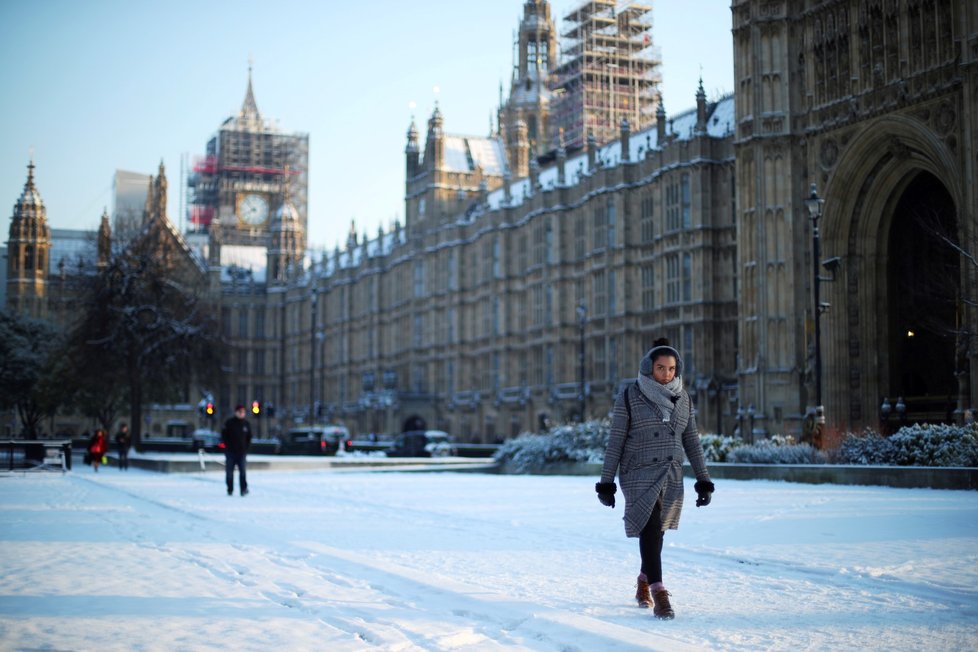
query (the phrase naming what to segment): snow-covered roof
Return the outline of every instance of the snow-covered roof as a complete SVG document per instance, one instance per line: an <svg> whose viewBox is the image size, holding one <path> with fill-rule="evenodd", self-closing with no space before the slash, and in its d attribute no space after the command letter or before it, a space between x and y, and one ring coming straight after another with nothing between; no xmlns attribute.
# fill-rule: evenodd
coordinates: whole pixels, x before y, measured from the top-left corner
<svg viewBox="0 0 978 652"><path fill-rule="evenodd" d="M470 172L479 164L487 174L502 176L506 169L506 155L501 139L444 135L445 164L449 170ZM367 258L389 254L397 244L403 241L403 233L378 234L376 239L358 243L343 250L324 256L317 273L328 276L342 269L362 265ZM707 136L721 138L730 135L734 128L734 97L730 95L708 105ZM649 150L659 148L657 125L653 125L632 134L629 143L629 157L631 161L640 161ZM696 110L694 108L667 118L666 135L681 141L693 139L696 122ZM583 151L563 162L565 185L572 186L577 185L588 172L588 153ZM617 140L599 147L595 157L604 168L622 164L621 142ZM509 206L521 206L534 192L529 178L518 178L511 181ZM544 189L556 188L558 178L558 163L553 163L539 172L539 184ZM488 210L495 210L507 205L505 187L500 187L487 194ZM484 209L477 209L461 219L476 220Z"/></svg>
<svg viewBox="0 0 978 652"><path fill-rule="evenodd" d="M491 175L502 176L506 168L506 157L502 142L497 138L474 137L451 135L444 135L444 164L447 171L469 172L474 171L476 167L481 167L485 173Z"/></svg>
<svg viewBox="0 0 978 652"><path fill-rule="evenodd" d="M733 133L734 99L731 94L708 106L712 110L707 118L707 134L718 139ZM648 150L659 148L657 126L653 124L643 130L632 133L629 142L630 161L637 161L643 158ZM696 109L692 108L667 119L666 135L674 135L677 140L690 140L693 136L696 123ZM577 184L588 170L588 154L584 152L564 161L565 184L572 186ZM616 140L599 147L595 157L603 167L619 165L622 159L621 142ZM510 205L519 206L529 195L529 179L518 179L512 183ZM543 190L557 187L559 166L555 163L540 171L539 182ZM488 194L487 200L490 209L496 209L505 205L505 188L500 187Z"/></svg>
<svg viewBox="0 0 978 652"><path fill-rule="evenodd" d="M229 282L233 280L240 280L237 275L238 270L249 273L252 280L257 283L264 283L267 275L267 249L263 246L239 245L223 245L220 250L221 278L222 282Z"/></svg>

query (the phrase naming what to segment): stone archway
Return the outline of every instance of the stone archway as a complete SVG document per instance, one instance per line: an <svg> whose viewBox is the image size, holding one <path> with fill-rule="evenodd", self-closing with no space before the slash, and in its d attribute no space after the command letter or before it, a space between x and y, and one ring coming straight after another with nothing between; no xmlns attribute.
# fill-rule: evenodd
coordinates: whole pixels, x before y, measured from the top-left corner
<svg viewBox="0 0 978 652"><path fill-rule="evenodd" d="M944 185L929 172L921 172L911 179L896 202L888 235L887 278L886 290L890 298L887 318L889 377L880 379L882 393L895 403L902 397L905 408L903 419L910 422L950 421L956 403L955 354L956 310L960 295L960 259L955 249L941 238L956 240L957 218L954 203Z"/></svg>
<svg viewBox="0 0 978 652"><path fill-rule="evenodd" d="M822 319L823 390L830 429L857 431L864 427L879 425L879 408L884 396L895 402L904 380L908 382L926 366L914 356L944 356L947 350L934 333L946 326L948 312L934 309L922 295L924 284L913 279L928 277L928 261L936 255L934 248L921 249L918 256L912 246L922 240L922 223L909 217L932 203L941 207L942 219L937 221L955 232L961 189L954 180L962 178L946 145L923 123L905 116L889 116L865 123L844 150L838 164L825 181L825 213L822 227L823 257L840 256L843 261L836 282L823 284L823 298L833 306ZM935 313L926 337L908 346L898 334L911 330L901 321L905 314L923 310ZM923 375L927 387L946 389L937 379L953 374L953 361ZM960 274L953 281L960 285Z"/></svg>

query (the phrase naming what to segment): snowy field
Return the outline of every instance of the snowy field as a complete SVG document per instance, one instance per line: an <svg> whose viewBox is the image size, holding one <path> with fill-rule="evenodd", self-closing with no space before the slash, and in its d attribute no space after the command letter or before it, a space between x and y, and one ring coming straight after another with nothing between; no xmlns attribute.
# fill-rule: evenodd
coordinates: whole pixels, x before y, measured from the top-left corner
<svg viewBox="0 0 978 652"><path fill-rule="evenodd" d="M72 473L0 474L0 650L671 650L977 650L978 638L978 492L718 480L712 506L696 509L690 479L681 529L666 534L664 555L665 579L677 615L675 621L657 621L632 600L638 565L637 541L624 538L620 509L601 507L592 489L596 478L359 471L257 471L250 473L251 495L227 497L221 473L174 475L77 467Z"/></svg>

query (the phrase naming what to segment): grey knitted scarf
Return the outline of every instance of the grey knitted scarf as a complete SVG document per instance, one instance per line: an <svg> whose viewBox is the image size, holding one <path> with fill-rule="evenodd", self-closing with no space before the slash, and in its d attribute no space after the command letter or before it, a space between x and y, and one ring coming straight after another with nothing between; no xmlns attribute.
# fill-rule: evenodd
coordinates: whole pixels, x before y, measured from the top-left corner
<svg viewBox="0 0 978 652"><path fill-rule="evenodd" d="M662 411L664 422L669 422L671 418L675 405L683 390L682 376L675 376L672 381L664 385L644 374L639 373L637 377L639 390Z"/></svg>

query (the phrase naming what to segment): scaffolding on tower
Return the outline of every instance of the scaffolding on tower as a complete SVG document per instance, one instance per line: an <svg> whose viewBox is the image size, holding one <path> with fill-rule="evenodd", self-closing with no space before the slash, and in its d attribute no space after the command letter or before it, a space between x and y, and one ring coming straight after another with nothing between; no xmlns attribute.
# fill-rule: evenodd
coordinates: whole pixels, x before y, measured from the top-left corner
<svg viewBox="0 0 978 652"><path fill-rule="evenodd" d="M208 143L205 154L195 158L187 179L189 230L199 232L209 231L216 219L225 224L233 224L236 198L240 193L253 192L264 194L275 208L285 198L287 186L289 200L297 210L303 229L307 223L308 174L308 135L284 133L266 122L257 123L232 119L226 121Z"/></svg>
<svg viewBox="0 0 978 652"><path fill-rule="evenodd" d="M621 121L626 118L634 132L654 123L658 99L658 87L661 82L659 50L651 44L651 6L634 1L598 0L585 0L563 17L564 30L561 34L561 59L554 78L553 89L555 97L552 107L550 136L556 148L558 135L562 129L564 146L569 150L583 149L589 132L593 133L598 146L619 138Z"/></svg>

